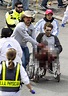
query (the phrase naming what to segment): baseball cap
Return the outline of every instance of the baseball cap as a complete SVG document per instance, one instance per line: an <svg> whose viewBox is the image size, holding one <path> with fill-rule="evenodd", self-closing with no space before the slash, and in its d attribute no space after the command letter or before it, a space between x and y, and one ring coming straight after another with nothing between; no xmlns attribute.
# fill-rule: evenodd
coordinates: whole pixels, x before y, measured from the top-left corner
<svg viewBox="0 0 68 96"><path fill-rule="evenodd" d="M10 28L3 28L1 31L1 38L6 37L4 38L10 37L11 33L12 35L12 30L11 32Z"/></svg>
<svg viewBox="0 0 68 96"><path fill-rule="evenodd" d="M47 9L45 12L45 14L48 14L46 15L51 14L53 15L53 11L51 9Z"/></svg>

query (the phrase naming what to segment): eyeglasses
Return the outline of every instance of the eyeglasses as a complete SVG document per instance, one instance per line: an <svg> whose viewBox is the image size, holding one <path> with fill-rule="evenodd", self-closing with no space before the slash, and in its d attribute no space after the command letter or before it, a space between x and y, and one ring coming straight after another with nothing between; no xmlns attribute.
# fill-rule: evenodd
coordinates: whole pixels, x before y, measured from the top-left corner
<svg viewBox="0 0 68 96"><path fill-rule="evenodd" d="M46 30L47 32L52 30Z"/></svg>
<svg viewBox="0 0 68 96"><path fill-rule="evenodd" d="M23 6L19 6L21 7L16 7L19 8L23 8Z"/></svg>

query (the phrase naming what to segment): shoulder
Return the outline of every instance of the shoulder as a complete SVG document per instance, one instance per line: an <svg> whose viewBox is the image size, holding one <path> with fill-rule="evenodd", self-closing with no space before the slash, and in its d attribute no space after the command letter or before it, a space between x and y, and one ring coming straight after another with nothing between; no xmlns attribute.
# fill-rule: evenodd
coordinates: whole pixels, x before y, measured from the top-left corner
<svg viewBox="0 0 68 96"><path fill-rule="evenodd" d="M32 29L34 29L34 25L31 23L29 27Z"/></svg>
<svg viewBox="0 0 68 96"><path fill-rule="evenodd" d="M16 28L24 28L25 26L24 22L19 22L16 26Z"/></svg>
<svg viewBox="0 0 68 96"><path fill-rule="evenodd" d="M24 12L23 10L20 14L20 15L24 14Z"/></svg>
<svg viewBox="0 0 68 96"><path fill-rule="evenodd" d="M39 42L41 40L45 33L41 33L37 36L36 40Z"/></svg>
<svg viewBox="0 0 68 96"><path fill-rule="evenodd" d="M11 15L14 13L14 10L11 10L7 12L6 15L6 16Z"/></svg>
<svg viewBox="0 0 68 96"><path fill-rule="evenodd" d="M56 41L58 38L56 35L52 35L51 33L52 38L53 36Z"/></svg>
<svg viewBox="0 0 68 96"><path fill-rule="evenodd" d="M20 44L19 43L15 38L11 37L10 36L10 40L9 40L12 45L12 42L15 46L16 48L18 46L19 48Z"/></svg>
<svg viewBox="0 0 68 96"><path fill-rule="evenodd" d="M12 14L13 14L14 10L11 10L7 13Z"/></svg>
<svg viewBox="0 0 68 96"><path fill-rule="evenodd" d="M54 19L52 22L52 23L54 27L58 26L59 28L59 23L57 19Z"/></svg>
<svg viewBox="0 0 68 96"><path fill-rule="evenodd" d="M17 42L18 44L18 42L15 38L11 37L9 37L9 40L13 42Z"/></svg>
<svg viewBox="0 0 68 96"><path fill-rule="evenodd" d="M54 22L58 22L58 20L54 18L53 22L54 20Z"/></svg>
<svg viewBox="0 0 68 96"><path fill-rule="evenodd" d="M0 40L0 44L6 41L6 38L1 38Z"/></svg>
<svg viewBox="0 0 68 96"><path fill-rule="evenodd" d="M43 22L45 22L45 20L43 18L41 19L37 22L39 24Z"/></svg>

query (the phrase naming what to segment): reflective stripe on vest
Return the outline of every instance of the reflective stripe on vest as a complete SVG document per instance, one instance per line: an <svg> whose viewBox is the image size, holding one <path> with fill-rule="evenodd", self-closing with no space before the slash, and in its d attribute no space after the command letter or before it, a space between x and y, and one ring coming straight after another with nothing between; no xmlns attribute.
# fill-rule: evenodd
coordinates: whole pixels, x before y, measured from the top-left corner
<svg viewBox="0 0 68 96"><path fill-rule="evenodd" d="M18 81L18 79L20 68L20 64L18 62L16 72L16 76L15 80L5 80L5 71L6 73L5 61L2 62L3 66L3 77L1 81L0 79L0 86L3 87L19 87L20 85L20 81Z"/></svg>
<svg viewBox="0 0 68 96"><path fill-rule="evenodd" d="M3 87L19 87L20 85L20 81L16 81L4 80L5 81L1 80L0 81L0 86Z"/></svg>

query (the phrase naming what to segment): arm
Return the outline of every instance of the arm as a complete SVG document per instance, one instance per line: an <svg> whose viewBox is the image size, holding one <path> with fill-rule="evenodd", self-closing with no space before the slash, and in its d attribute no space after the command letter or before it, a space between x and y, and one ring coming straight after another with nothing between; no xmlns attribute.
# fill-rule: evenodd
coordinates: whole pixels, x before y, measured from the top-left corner
<svg viewBox="0 0 68 96"><path fill-rule="evenodd" d="M29 79L25 70L21 64L20 69L21 79L23 83L27 86L28 89L30 89L30 92L33 94L35 94L35 91L31 89L33 88L32 87L30 83Z"/></svg>
<svg viewBox="0 0 68 96"><path fill-rule="evenodd" d="M26 28L24 28L21 26L17 27L19 26L16 26L16 31L17 29L19 33L24 39L25 40L35 45L38 45L38 42L30 36L29 35L25 29Z"/></svg>
<svg viewBox="0 0 68 96"><path fill-rule="evenodd" d="M58 55L59 54L62 52L62 47L58 38L57 37L56 35L55 37L55 47L57 51Z"/></svg>
<svg viewBox="0 0 68 96"><path fill-rule="evenodd" d="M59 32L59 24L57 20L55 18L54 21L52 23L53 27L52 34L57 36Z"/></svg>
<svg viewBox="0 0 68 96"><path fill-rule="evenodd" d="M35 31L36 37L37 37L39 33L43 33L42 29L43 31L42 26L43 24L44 26L45 22L43 19L40 20L36 23L34 27L35 27Z"/></svg>

